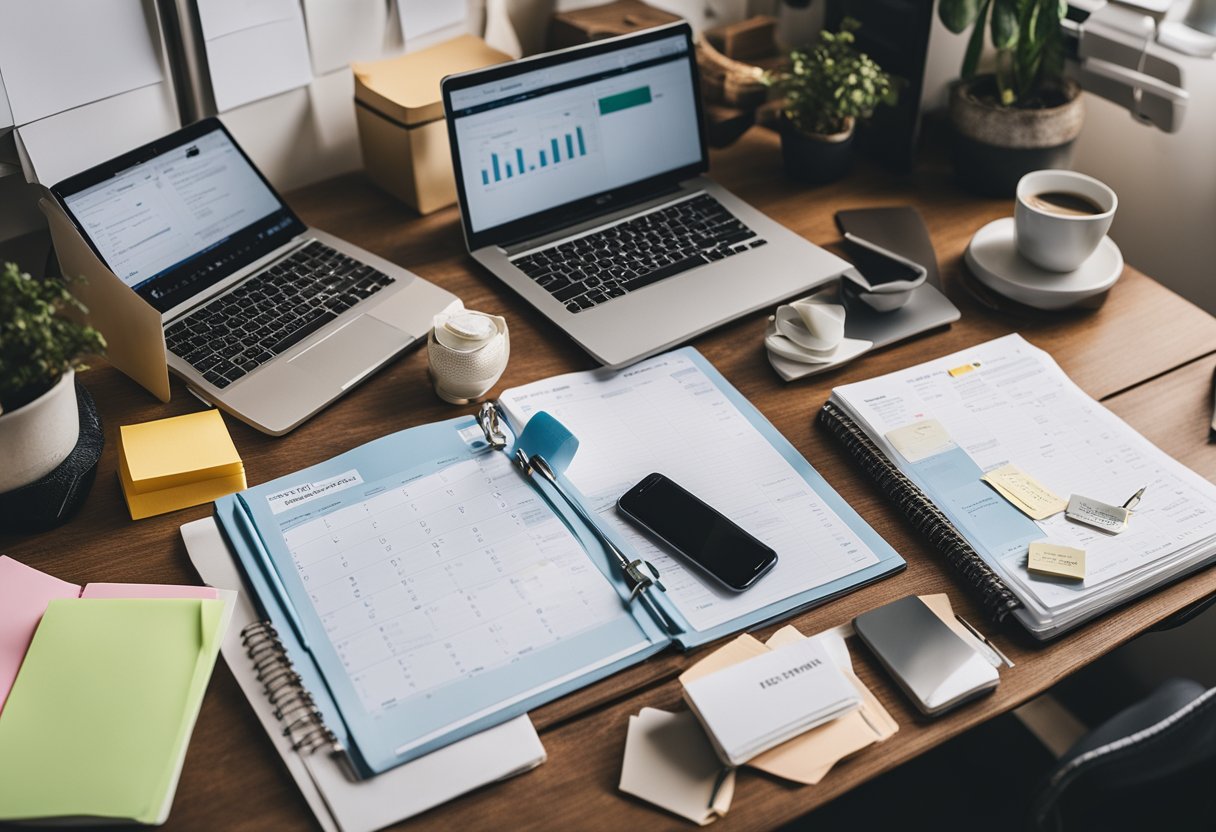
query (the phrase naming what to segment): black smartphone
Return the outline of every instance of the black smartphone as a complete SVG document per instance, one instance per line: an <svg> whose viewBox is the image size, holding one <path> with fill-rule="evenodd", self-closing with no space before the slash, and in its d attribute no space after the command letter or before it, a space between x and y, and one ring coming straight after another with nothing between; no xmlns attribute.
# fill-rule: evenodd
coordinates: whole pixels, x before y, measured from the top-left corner
<svg viewBox="0 0 1216 832"><path fill-rule="evenodd" d="M776 564L776 552L748 533L704 502L661 474L653 472L624 494L616 504L623 515L665 543L728 589L738 592L749 588Z"/></svg>

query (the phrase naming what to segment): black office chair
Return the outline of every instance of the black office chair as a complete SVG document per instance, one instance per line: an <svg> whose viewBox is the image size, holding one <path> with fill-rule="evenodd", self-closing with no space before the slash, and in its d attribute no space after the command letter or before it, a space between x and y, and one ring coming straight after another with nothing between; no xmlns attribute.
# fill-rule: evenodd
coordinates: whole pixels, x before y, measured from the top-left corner
<svg viewBox="0 0 1216 832"><path fill-rule="evenodd" d="M1190 680L1171 679L1141 701L1129 707L1080 739L1057 763L1033 802L1030 827L1041 832L1072 830L1172 830L1216 830L1216 692Z"/></svg>

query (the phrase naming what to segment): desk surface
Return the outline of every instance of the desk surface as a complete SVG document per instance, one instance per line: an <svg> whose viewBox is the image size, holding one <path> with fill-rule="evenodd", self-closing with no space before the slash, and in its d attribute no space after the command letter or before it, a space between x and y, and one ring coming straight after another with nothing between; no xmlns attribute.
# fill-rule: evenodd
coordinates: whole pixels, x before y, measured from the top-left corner
<svg viewBox="0 0 1216 832"><path fill-rule="evenodd" d="M741 773L731 814L714 828L767 828L789 820L983 721L1013 708L1196 599L1216 592L1216 569L1207 571L1115 612L1048 647L987 623L964 586L811 420L833 387L930 359L1015 330L1051 353L1076 382L1168 452L1206 477L1216 479L1216 447L1206 444L1211 373L1216 363L1216 319L1129 267L1103 307L1093 312L1031 315L992 312L974 300L962 281L961 253L971 235L989 220L1012 213L1010 201L977 200L957 191L946 170L930 167L896 178L865 165L843 183L807 190L783 179L776 136L754 129L740 143L713 156L714 178L798 233L824 246L838 241L833 212L846 208L915 203L926 220L937 250L946 292L963 313L954 327L872 355L832 374L787 385L768 366L761 343L765 316L757 313L695 340L694 345L789 438L823 475L908 561L907 571L792 619L805 633L815 633L907 593L947 592L961 614L982 627L1018 665L1004 672L998 692L933 723L923 722L862 650L853 650L858 670L902 727L895 737L844 762L818 786L796 788L747 770ZM488 829L506 822L520 828L645 825L688 829L689 825L616 791L628 717L644 706L675 708L680 699L675 676L699 655L667 653L531 713L550 758L538 770L482 790L404 824L410 827ZM506 315L512 330L512 361L498 389L595 365L576 345L466 258L455 208L420 219L354 174L299 191L289 200L305 220L405 266L461 296L468 307ZM117 426L197 410L198 404L175 379L172 403L162 406L114 369L101 366L82 377L99 404L107 441L96 483L79 517L60 529L38 537L0 537L0 551L69 581L198 582L177 532L182 523L208 515L206 506L133 523L127 518L116 475ZM223 663L219 665L205 699L167 829L307 827L309 812ZM271 439L228 419L251 484L283 475L393 431L470 411L443 404L430 392L424 352L415 350L287 437Z"/></svg>

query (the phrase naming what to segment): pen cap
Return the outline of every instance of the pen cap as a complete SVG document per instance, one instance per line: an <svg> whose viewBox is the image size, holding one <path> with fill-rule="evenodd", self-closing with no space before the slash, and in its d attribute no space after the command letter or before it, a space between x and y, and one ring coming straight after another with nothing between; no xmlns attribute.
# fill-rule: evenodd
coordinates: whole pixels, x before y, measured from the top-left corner
<svg viewBox="0 0 1216 832"><path fill-rule="evenodd" d="M462 404L482 398L500 378L506 367L509 356L509 332L504 318L470 310L461 309L454 312L437 315L428 338L428 358L429 372L437 395L445 401Z"/></svg>

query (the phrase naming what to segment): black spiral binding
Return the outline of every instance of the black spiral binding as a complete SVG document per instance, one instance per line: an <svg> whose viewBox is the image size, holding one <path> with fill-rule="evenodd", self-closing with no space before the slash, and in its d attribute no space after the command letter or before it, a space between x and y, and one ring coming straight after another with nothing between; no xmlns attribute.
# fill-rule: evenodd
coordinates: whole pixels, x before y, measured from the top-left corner
<svg viewBox="0 0 1216 832"><path fill-rule="evenodd" d="M878 448L850 417L829 400L821 409L818 418L819 424L841 442L851 457L878 485L883 492L899 509L918 531L925 535L952 567L960 572L965 581L979 591L984 609L998 623L1024 605L958 531L949 520Z"/></svg>
<svg viewBox="0 0 1216 832"><path fill-rule="evenodd" d="M259 621L245 627L241 632L242 643L253 665L256 675L273 709L274 715L283 725L283 734L290 739L293 749L302 754L311 754L321 749L331 753L339 753L344 750L335 736L324 724L323 717L288 656L274 627L267 621Z"/></svg>

